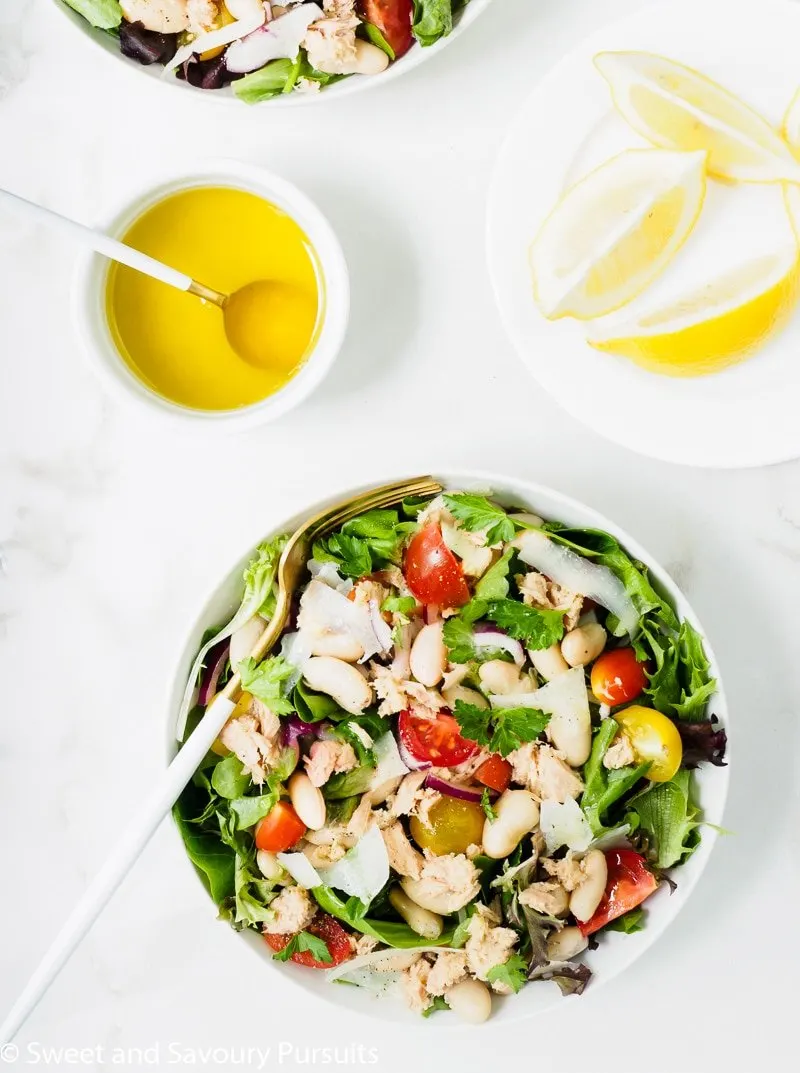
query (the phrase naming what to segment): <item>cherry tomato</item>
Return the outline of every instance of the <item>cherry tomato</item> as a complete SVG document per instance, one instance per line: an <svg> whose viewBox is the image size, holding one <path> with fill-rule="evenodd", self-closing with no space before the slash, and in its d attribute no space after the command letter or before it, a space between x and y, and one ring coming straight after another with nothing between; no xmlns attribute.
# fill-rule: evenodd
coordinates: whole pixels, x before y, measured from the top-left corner
<svg viewBox="0 0 800 1073"><path fill-rule="evenodd" d="M414 43L415 39L412 32L413 12L413 0L361 0L361 9L366 20L378 28L398 58L406 53Z"/></svg>
<svg viewBox="0 0 800 1073"><path fill-rule="evenodd" d="M398 719L398 732L403 745L415 759L425 763L429 762L438 767L453 767L467 760L477 752L478 748L475 742L462 737L459 725L453 716L444 708L433 720L413 715L409 710L401 712Z"/></svg>
<svg viewBox="0 0 800 1073"><path fill-rule="evenodd" d="M437 855L453 853L464 853L469 846L475 844L480 845L482 840L485 818L482 807L478 803L455 798L447 795L443 795L430 808L426 818L430 823L424 823L417 815L410 818L410 833L421 849L428 849Z"/></svg>
<svg viewBox="0 0 800 1073"><path fill-rule="evenodd" d="M257 825L255 829L255 842L257 849L273 852L284 852L297 843L305 833L307 829L291 805L283 801L279 801L271 810Z"/></svg>
<svg viewBox="0 0 800 1073"><path fill-rule="evenodd" d="M591 688L594 695L600 702L612 707L632 701L642 693L648 682L644 665L637 660L633 647L623 647L604 652L595 662L591 671Z"/></svg>
<svg viewBox="0 0 800 1073"><path fill-rule="evenodd" d="M467 603L470 597L469 590L459 563L444 542L439 525L432 522L425 526L413 536L406 550L404 566L405 578L412 593L420 602L447 608L461 606Z"/></svg>
<svg viewBox="0 0 800 1073"><path fill-rule="evenodd" d="M584 935L589 935L603 927L608 923L641 904L646 899L658 888L658 880L648 868L643 857L634 851L627 849L614 849L605 852L608 871L608 878L605 892L593 916L587 922L577 924Z"/></svg>
<svg viewBox="0 0 800 1073"><path fill-rule="evenodd" d="M485 786L500 793L504 792L511 780L512 766L508 761L498 754L494 754L482 763L475 773L475 779Z"/></svg>
<svg viewBox="0 0 800 1073"><path fill-rule="evenodd" d="M680 734L675 724L666 716L656 710L637 705L633 705L615 713L614 719L622 727L630 741L638 762L649 761L651 765L647 772L647 777L654 782L666 782L673 778L681 764L683 749Z"/></svg>
<svg viewBox="0 0 800 1073"><path fill-rule="evenodd" d="M332 960L322 961L314 958L308 950L291 954L290 960L294 963L317 969L329 969L349 959L354 954L349 934L333 917L326 913L319 912L305 930L322 939L325 943ZM264 934L265 941L276 952L283 950L293 937L291 934Z"/></svg>

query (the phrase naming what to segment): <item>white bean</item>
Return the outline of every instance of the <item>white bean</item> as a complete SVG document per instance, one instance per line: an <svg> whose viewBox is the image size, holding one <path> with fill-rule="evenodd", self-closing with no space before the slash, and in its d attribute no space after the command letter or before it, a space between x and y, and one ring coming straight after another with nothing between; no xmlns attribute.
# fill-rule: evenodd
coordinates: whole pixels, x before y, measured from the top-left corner
<svg viewBox="0 0 800 1073"><path fill-rule="evenodd" d="M445 998L452 1011L462 1020L471 1024L479 1024L484 1022L490 1017L492 1006L492 997L489 988L478 980L472 979L467 979L456 984L446 992Z"/></svg>
<svg viewBox="0 0 800 1073"><path fill-rule="evenodd" d="M605 629L598 623L591 622L574 629L565 635L561 642L561 653L564 659L571 667L584 666L595 660L601 653L605 647L607 636Z"/></svg>
<svg viewBox="0 0 800 1073"><path fill-rule="evenodd" d="M400 887L393 887L389 894L389 901L398 913L417 934L432 941L439 938L443 929L443 920L440 915L424 908L415 903Z"/></svg>
<svg viewBox="0 0 800 1073"><path fill-rule="evenodd" d="M425 625L413 642L410 655L410 665L413 676L421 683L427 687L432 687L438 684L443 677L447 661L447 652L443 639L443 622Z"/></svg>
<svg viewBox="0 0 800 1073"><path fill-rule="evenodd" d="M573 891L570 898L570 911L577 920L582 923L590 919L594 913L604 893L608 877L607 863L604 853L600 850L591 850L583 858L581 864L585 877Z"/></svg>
<svg viewBox="0 0 800 1073"><path fill-rule="evenodd" d="M562 654L560 645L557 641L547 649L539 650L528 650L528 655L535 669L546 681L550 681L570 669Z"/></svg>
<svg viewBox="0 0 800 1073"><path fill-rule="evenodd" d="M491 660L481 664L478 673L479 679L486 692L493 694L507 695L512 693L519 692L520 675L516 665L502 660Z"/></svg>
<svg viewBox="0 0 800 1073"><path fill-rule="evenodd" d="M503 859L511 854L524 836L535 828L539 821L539 807L532 794L525 790L506 790L495 803L496 820L487 819L484 825L482 841L484 854L494 859Z"/></svg>
<svg viewBox="0 0 800 1073"><path fill-rule="evenodd" d="M319 788L315 787L306 773L297 771L289 780L288 785L289 794L292 805L300 820L311 830L318 830L325 826L326 812L326 805L325 800Z"/></svg>
<svg viewBox="0 0 800 1073"><path fill-rule="evenodd" d="M274 853L266 850L258 850L256 856L256 862L260 871L265 878L269 880L275 880L285 875L284 870Z"/></svg>
<svg viewBox="0 0 800 1073"><path fill-rule="evenodd" d="M389 64L389 56L380 48L368 41L357 39L355 43L356 52L354 73L365 75L373 75L378 74L386 70Z"/></svg>
<svg viewBox="0 0 800 1073"><path fill-rule="evenodd" d="M568 926L551 933L547 940L546 948L548 958L552 961L565 961L577 955L588 947L588 938L584 936L578 927Z"/></svg>
<svg viewBox="0 0 800 1073"><path fill-rule="evenodd" d="M483 694L476 690L465 686L457 685L442 690L442 695L449 708L453 709L458 700L486 709L490 706Z"/></svg>
<svg viewBox="0 0 800 1073"><path fill-rule="evenodd" d="M364 649L360 642L346 633L325 632L314 636L311 641L310 656L327 656L339 659L349 663L354 663L364 655Z"/></svg>
<svg viewBox="0 0 800 1073"><path fill-rule="evenodd" d="M331 696L343 709L351 714L359 714L372 703L373 693L371 685L356 668L340 659L328 656L313 656L304 663L303 676L307 684L313 689Z"/></svg>

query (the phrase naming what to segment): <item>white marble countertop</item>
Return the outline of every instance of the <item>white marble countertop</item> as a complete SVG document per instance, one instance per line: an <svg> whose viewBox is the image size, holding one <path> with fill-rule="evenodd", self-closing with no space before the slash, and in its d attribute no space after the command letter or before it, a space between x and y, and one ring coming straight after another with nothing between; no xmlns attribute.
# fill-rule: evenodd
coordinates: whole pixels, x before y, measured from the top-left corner
<svg viewBox="0 0 800 1073"><path fill-rule="evenodd" d="M800 464L732 474L682 469L630 455L576 426L526 375L499 327L483 262L484 201L491 164L509 116L530 85L584 32L641 6L641 0L498 0L472 31L434 62L375 92L304 112L206 108L131 76L74 35L44 0L2 0L0 7L0 184L88 220L101 211L118 182L147 177L149 163L225 154L260 162L292 179L317 200L339 230L351 268L354 297L350 338L328 382L304 407L270 427L229 439L205 440L142 423L107 400L84 364L71 332L69 306L74 250L55 236L0 217L0 330L3 370L0 392L0 663L5 696L0 751L3 880L0 898L0 1009L7 1008L163 760L164 690L177 648L205 592L251 538L332 486L446 465L505 470L553 485L614 516L668 567L698 609L720 658L731 703L736 760L726 824L735 834L722 840L695 895L666 936L622 978L563 1004L554 1015L509 1029L446 1029L424 1021L413 1034L317 1005L294 989L267 990L249 953L221 925L182 861L166 825L20 1035L16 1068L69 1066L43 1047L101 1046L105 1053L74 1063L82 1069L235 1069L236 1048L273 1046L265 1069L323 1064L305 1048L339 1047L340 1068L361 1068L348 1047L377 1048L382 1072L450 1067L472 1073L519 1061L550 1073L684 1073L790 1067L796 1032L798 801L798 608L800 604ZM681 431L649 428L645 414L627 414L647 437ZM115 1048L144 1048L143 1060L112 1058Z"/></svg>

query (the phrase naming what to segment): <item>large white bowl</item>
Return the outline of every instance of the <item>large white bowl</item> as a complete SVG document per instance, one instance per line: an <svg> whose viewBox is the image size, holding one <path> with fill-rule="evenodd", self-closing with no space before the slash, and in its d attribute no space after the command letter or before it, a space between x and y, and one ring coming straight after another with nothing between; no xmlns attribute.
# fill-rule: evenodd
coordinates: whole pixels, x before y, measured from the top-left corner
<svg viewBox="0 0 800 1073"><path fill-rule="evenodd" d="M466 30L488 7L492 0L470 0L466 8L457 16L452 34L425 48L416 43L404 57L390 65L386 71L376 76L352 76L323 89L320 94L288 93L260 103L273 107L295 107L333 100L382 84L416 67L439 53ZM162 85L175 88L185 94L244 107L229 88L211 91L198 88L173 76L162 77L163 67L159 64L145 66L122 55L113 36L92 26L82 17L59 0L52 0L55 5L84 37L92 41L109 56L119 61L130 71L139 72Z"/></svg>
<svg viewBox="0 0 800 1073"><path fill-rule="evenodd" d="M578 526L602 528L618 538L632 556L646 564L655 582L672 598L681 617L690 621L702 634L713 671L719 684L718 666L704 630L691 606L664 569L626 532L596 511L554 490L524 480L492 474L451 472L434 476L447 488L491 490L504 503L523 506L547 518ZM702 843L686 864L674 871L678 889L671 896L664 884L647 902L647 927L632 935L611 932L603 935L598 948L581 956L594 972L588 989L596 988L624 971L662 935L688 899L708 861L717 837L713 826L703 827ZM262 963L253 967L253 983L270 981L277 988L294 982L308 993L345 1008L396 1023L428 1024L393 999L376 999L358 988L335 986L325 982L324 973L275 962L267 945L254 931L244 931L240 940L233 935L231 941L246 941ZM168 759L176 754L175 721L189 671L205 630L228 619L240 602L242 570L252 554L251 546L205 600L178 659L169 698ZM496 1001L492 1021L508 1023L540 1013L565 1001L553 982L527 986L519 995ZM696 771L696 782L704 817L710 825L721 826L728 785L728 768L705 765ZM334 491L329 499L309 504L307 509L271 529L264 537L291 530L328 505L365 490L361 487ZM710 706L725 727L730 728L728 711L721 682ZM454 1021L443 1016L428 1023L438 1028ZM176 828L176 851L186 856Z"/></svg>

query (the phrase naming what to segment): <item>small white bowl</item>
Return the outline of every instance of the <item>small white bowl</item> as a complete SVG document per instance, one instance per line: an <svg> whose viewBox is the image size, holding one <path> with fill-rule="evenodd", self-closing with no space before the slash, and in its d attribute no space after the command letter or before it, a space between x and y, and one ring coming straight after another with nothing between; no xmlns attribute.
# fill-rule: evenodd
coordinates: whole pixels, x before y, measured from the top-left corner
<svg viewBox="0 0 800 1073"><path fill-rule="evenodd" d="M182 406L149 389L133 372L121 356L110 332L105 307L106 284L111 261L90 251L79 259L74 282L73 311L76 330L90 365L108 389L123 403L132 404L140 411L204 429L236 431L268 423L298 405L322 382L342 347L349 318L350 298L348 269L340 243L328 220L309 198L289 182L257 166L231 161L216 161L191 172L184 171L165 173L144 193L119 203L109 216L95 225L114 237L122 237L133 222L151 206L181 190L210 185L231 187L254 193L280 208L302 228L316 254L320 279L321 327L312 349L298 373L277 392L252 405L226 411L203 411Z"/></svg>
<svg viewBox="0 0 800 1073"><path fill-rule="evenodd" d="M647 923L641 932L629 935L616 932L604 934L598 948L581 956L594 973L586 995L628 969L667 929L690 896L712 853L722 821L729 780L729 768L703 765L694 772L696 790L705 823L701 844L685 864L671 871L678 887L671 895L664 884L647 902ZM547 487L514 477L472 471L433 474L445 488L492 490L501 502L526 508L548 519L556 519L569 525L604 529L617 538L633 558L644 563L653 581L671 598L680 616L700 630L718 687L710 706L730 735L730 719L717 663L709 641L693 609L666 571L626 532L599 513L577 501ZM205 630L226 621L240 603L242 570L252 556L252 548L258 540L297 528L303 521L333 504L367 489L362 487L332 491L331 496L259 534L241 558L208 594L180 652L167 700L167 761L176 755L175 721L189 671ZM393 999L378 1000L359 988L327 984L324 973L276 963L263 939L251 929L230 937L232 942L245 941L258 957L252 971L252 986L277 987L296 985L312 996L373 1018L427 1030L428 1024ZM496 1002L490 1025L507 1024L559 1008L564 1001L555 983L543 983ZM436 1030L461 1025L452 1018L435 1018L429 1025ZM175 849L193 869L177 829L173 826ZM198 896L208 900L208 896L198 880ZM394 479L390 473L374 484ZM730 746L726 758L730 762Z"/></svg>
<svg viewBox="0 0 800 1073"><path fill-rule="evenodd" d="M93 28L85 19L60 0L53 0L55 6L82 36L101 48L106 55L117 62L120 68L149 79L152 84L158 84L182 93L186 99L204 100L242 108L278 108L310 106L352 95L384 83L420 65L440 52L465 31L486 9L493 0L471 0L456 16L454 28L450 35L427 47L415 44L409 52L377 76L351 76L325 88L318 94L293 93L283 94L254 106L246 105L235 96L230 87L218 90L204 90L169 75L163 77L163 67L159 64L145 66L122 55L115 38L106 32Z"/></svg>

